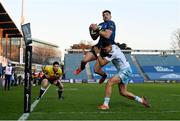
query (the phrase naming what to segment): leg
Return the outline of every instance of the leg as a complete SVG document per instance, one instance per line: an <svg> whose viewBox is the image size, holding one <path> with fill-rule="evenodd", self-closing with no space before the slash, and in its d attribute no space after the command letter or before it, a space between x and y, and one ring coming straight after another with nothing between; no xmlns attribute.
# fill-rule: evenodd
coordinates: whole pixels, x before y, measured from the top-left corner
<svg viewBox="0 0 180 121"><path fill-rule="evenodd" d="M62 94L64 90L64 87L61 81L59 80L58 80L53 83L59 88L58 92L58 96L60 100L64 99L64 96L63 98Z"/></svg>
<svg viewBox="0 0 180 121"><path fill-rule="evenodd" d="M37 77L34 77L33 84L34 87L36 84Z"/></svg>
<svg viewBox="0 0 180 121"><path fill-rule="evenodd" d="M5 75L5 83L4 87L5 91L6 91L8 80L7 79L7 75Z"/></svg>
<svg viewBox="0 0 180 121"><path fill-rule="evenodd" d="M11 82L11 77L12 76L8 75L8 80L7 78L8 84L8 90L10 90Z"/></svg>
<svg viewBox="0 0 180 121"><path fill-rule="evenodd" d="M106 85L105 92L105 97L106 97L110 98L112 93L112 87L115 83L116 84L120 83L120 79L114 76L115 77L110 78Z"/></svg>
<svg viewBox="0 0 180 121"><path fill-rule="evenodd" d="M110 78L106 85L105 92L104 104L99 106L99 110L100 109L104 110L109 109L109 105L108 107L110 99L112 92L112 87L115 83L116 84L120 83L120 79L114 76L115 77Z"/></svg>
<svg viewBox="0 0 180 121"><path fill-rule="evenodd" d="M101 68L108 63L108 62L103 65L100 65L99 61L96 61L96 64L94 66L94 72L97 74L101 75L103 77L99 80L99 84L102 84L105 80L107 76L107 75Z"/></svg>
<svg viewBox="0 0 180 121"><path fill-rule="evenodd" d="M127 85L126 84L122 84L122 83L118 85L119 89L119 93L123 96L124 96L129 99L134 100L142 104L146 107L150 107L150 105L146 99L144 97L140 98L140 97L135 95L132 93L128 91L127 90Z"/></svg>
<svg viewBox="0 0 180 121"><path fill-rule="evenodd" d="M46 89L48 85L49 84L47 79L43 79L41 85L39 97L36 99L40 99L42 95Z"/></svg>
<svg viewBox="0 0 180 121"><path fill-rule="evenodd" d="M97 59L93 53L91 52L87 52L85 56L82 61L82 62L86 64L86 63ZM84 69L85 67L85 65L81 65L81 69Z"/></svg>
<svg viewBox="0 0 180 121"><path fill-rule="evenodd" d="M118 84L119 90L120 95L124 96L132 100L136 99L135 98L135 95L132 93L128 91L127 90L127 85L125 84L120 83Z"/></svg>
<svg viewBox="0 0 180 121"><path fill-rule="evenodd" d="M91 61L96 60L96 59L95 55L91 52L87 52L85 56L81 62L81 63L79 68L75 70L74 74L77 75L83 70L85 69L85 67L86 63Z"/></svg>
<svg viewBox="0 0 180 121"><path fill-rule="evenodd" d="M138 102L142 103L142 99L137 96L136 96L132 93L128 91L127 92L127 87L129 80L131 80L132 71L129 67L128 69L125 69L118 72L118 74L116 74L116 77L119 78L121 83L118 84L119 89L119 93L123 96L124 96L129 99L138 101Z"/></svg>

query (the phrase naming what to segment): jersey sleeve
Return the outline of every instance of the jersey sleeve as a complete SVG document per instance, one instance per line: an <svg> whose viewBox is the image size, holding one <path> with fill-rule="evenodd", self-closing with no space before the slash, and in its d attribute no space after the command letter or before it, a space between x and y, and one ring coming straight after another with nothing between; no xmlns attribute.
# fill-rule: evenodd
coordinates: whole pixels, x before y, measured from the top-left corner
<svg viewBox="0 0 180 121"><path fill-rule="evenodd" d="M115 23L112 21L110 21L109 20L107 29L112 30L116 29L115 28Z"/></svg>
<svg viewBox="0 0 180 121"><path fill-rule="evenodd" d="M61 76L63 75L62 70L60 67L58 70L58 75Z"/></svg>
<svg viewBox="0 0 180 121"><path fill-rule="evenodd" d="M109 56L107 56L104 58L108 61L111 61L116 57L113 55Z"/></svg>
<svg viewBox="0 0 180 121"><path fill-rule="evenodd" d="M48 73L49 67L48 66L44 66L43 69L43 73L46 74Z"/></svg>

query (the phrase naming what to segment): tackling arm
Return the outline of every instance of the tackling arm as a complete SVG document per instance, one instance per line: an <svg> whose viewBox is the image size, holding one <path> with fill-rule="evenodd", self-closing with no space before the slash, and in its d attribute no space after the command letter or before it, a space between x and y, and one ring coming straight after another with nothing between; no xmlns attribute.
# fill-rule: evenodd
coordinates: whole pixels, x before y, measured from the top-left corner
<svg viewBox="0 0 180 121"><path fill-rule="evenodd" d="M100 65L103 66L107 64L108 63L110 62L104 58L103 59L100 55L100 51L102 51L96 47L94 47L94 50L97 56L97 60L98 60Z"/></svg>
<svg viewBox="0 0 180 121"><path fill-rule="evenodd" d="M97 53L97 57L100 64L102 66L106 65L106 64L110 62L104 58L104 59L101 57L99 53Z"/></svg>

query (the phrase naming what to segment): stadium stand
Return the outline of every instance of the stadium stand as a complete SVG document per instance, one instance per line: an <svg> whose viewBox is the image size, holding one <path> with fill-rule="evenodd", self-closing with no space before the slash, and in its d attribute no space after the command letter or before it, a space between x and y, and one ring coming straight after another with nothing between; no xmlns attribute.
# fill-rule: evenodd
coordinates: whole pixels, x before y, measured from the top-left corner
<svg viewBox="0 0 180 121"><path fill-rule="evenodd" d="M151 80L163 80L165 81L170 80L174 80L179 81L180 79L180 60L174 55L164 55L166 56L158 55L143 55L139 54L141 55L135 55L135 57L138 63L145 75L147 75L148 79Z"/></svg>
<svg viewBox="0 0 180 121"><path fill-rule="evenodd" d="M83 71L78 75L77 76L73 74L74 70L79 67L81 61L83 57L83 54L81 53L68 53L70 54L65 54L64 61L65 62L64 65L65 79L82 79L80 80L84 79L86 80L88 79L87 74L85 70Z"/></svg>
<svg viewBox="0 0 180 121"><path fill-rule="evenodd" d="M144 80L143 75L139 72L141 71L139 67L138 69L138 64L136 64L136 60L132 60L133 55L131 58L131 54L125 54L126 57L131 66L133 74L132 76L133 76L132 82L136 83L140 83L144 82Z"/></svg>
<svg viewBox="0 0 180 121"><path fill-rule="evenodd" d="M178 58L174 55L169 55L165 56L159 55L135 55L140 64L144 66L151 66L155 65L164 66L172 66L170 65L176 66L180 66L180 60L178 60Z"/></svg>
<svg viewBox="0 0 180 121"><path fill-rule="evenodd" d="M178 51L167 50L168 53L162 54L165 51L157 50L131 50L131 53L125 53L125 55L130 64L132 68L133 74L133 78L131 82L136 83L140 83L148 81L180 81L180 58L177 57L177 53ZM78 79L82 81L84 79L88 81L91 80L95 80L96 83L99 78L100 80L100 76L94 73L94 67L95 61L89 62L86 67L86 69L77 76L74 75L73 72L77 67L79 67L81 59L83 58L83 55L82 50L75 51L71 50L65 55L64 64L65 62L65 79ZM113 75L117 73L115 67L111 64L113 63L110 63L103 67L104 71L108 73L108 78L112 77Z"/></svg>

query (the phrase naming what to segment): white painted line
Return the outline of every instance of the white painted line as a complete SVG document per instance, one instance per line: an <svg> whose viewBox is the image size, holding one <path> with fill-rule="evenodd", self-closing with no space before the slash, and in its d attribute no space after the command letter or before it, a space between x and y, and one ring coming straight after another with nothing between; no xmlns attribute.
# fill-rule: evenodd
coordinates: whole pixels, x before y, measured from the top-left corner
<svg viewBox="0 0 180 121"><path fill-rule="evenodd" d="M174 96L177 97L175 96L179 97L180 95L180 94L170 94L170 96Z"/></svg>
<svg viewBox="0 0 180 121"><path fill-rule="evenodd" d="M65 114L65 115L69 114L67 115L76 114L128 114L132 113L137 114L145 114L143 113L151 114L166 113L179 113L180 111L180 110L170 110L156 111L143 111L129 112L120 112L116 111L118 112L112 111L105 110L107 111L98 110L100 111L90 112L35 112L35 113L40 115L53 114L58 114L56 115L61 114Z"/></svg>
<svg viewBox="0 0 180 121"><path fill-rule="evenodd" d="M80 89L77 88L68 88L64 90L68 91L76 91Z"/></svg>
<svg viewBox="0 0 180 121"><path fill-rule="evenodd" d="M58 114L128 114L133 113L131 112L120 112L116 111L118 112L111 111L107 111L109 110L104 111L100 110L101 111L93 112L58 112ZM133 112L134 113L140 114L143 113L150 113L154 114L159 113L179 113L180 111L180 110L169 110L165 111L166 110L162 111L145 111ZM43 112L39 112L39 114L43 114Z"/></svg>
<svg viewBox="0 0 180 121"><path fill-rule="evenodd" d="M31 113L23 113L19 119L17 120L20 121L26 121L30 114ZM34 104L31 104L31 112L32 112L40 100L36 100L32 103ZM49 85L46 89L42 96L40 97L42 98L50 86L52 84L49 84Z"/></svg>
<svg viewBox="0 0 180 121"><path fill-rule="evenodd" d="M24 121L29 117L29 113L23 113L23 115L17 120L20 121Z"/></svg>

